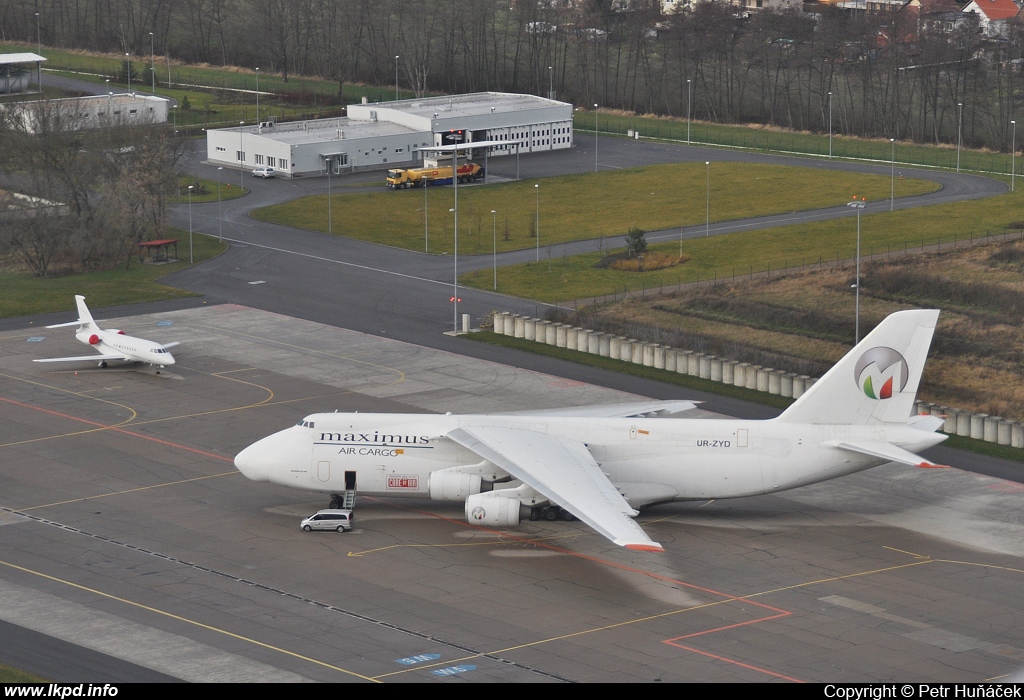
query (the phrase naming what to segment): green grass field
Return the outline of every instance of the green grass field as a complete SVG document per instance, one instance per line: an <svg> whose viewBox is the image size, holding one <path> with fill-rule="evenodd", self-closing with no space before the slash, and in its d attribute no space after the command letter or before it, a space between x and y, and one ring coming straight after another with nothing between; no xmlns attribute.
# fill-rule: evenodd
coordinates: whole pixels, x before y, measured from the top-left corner
<svg viewBox="0 0 1024 700"><path fill-rule="evenodd" d="M135 257L129 270L119 269L53 278L36 278L27 273L0 273L0 285L5 291L0 297L0 317L11 317L74 310L74 294L85 295L91 308L193 296L192 293L159 284L159 278L189 266L188 230L168 229L168 237L181 239L178 245L179 262L161 265L139 264ZM194 234L194 254L196 264L222 253L227 248L214 238L200 234Z"/></svg>
<svg viewBox="0 0 1024 700"><path fill-rule="evenodd" d="M680 163L480 186L459 188L459 254L490 254L496 234L498 252L535 247L537 240L533 235L539 208L540 246L577 240L607 237L609 247L619 247L626 232L633 226L648 231L705 223L708 168L702 163ZM890 177L791 167L729 163L710 164L710 221L720 221L839 205L848 201L855 194L877 200L890 195ZM428 245L430 253L451 253L454 247L453 187L438 187L415 190L390 191L370 194L332 194L332 233L422 252ZM274 223L324 232L328 231L327 193L253 211L252 217ZM897 197L933 191L937 186L930 181L908 179L896 182ZM428 202L429 241L425 240L424 197Z"/></svg>
<svg viewBox="0 0 1024 700"><path fill-rule="evenodd" d="M683 242L683 252L691 256L689 262L665 270L637 273L595 267L603 254L595 253L550 260L542 255L541 262L506 267L498 270L498 292L551 303L566 302L625 292L633 293L697 281L728 278L816 263L854 258L856 248L856 217L745 232ZM1024 193L1018 191L982 200L944 204L904 211L863 216L861 222L862 255L881 253L1006 233L1021 228ZM460 279L465 286L492 289L492 276L487 272L463 275ZM679 252L678 242L652 246L652 251ZM624 248L622 241L617 240L618 251Z"/></svg>

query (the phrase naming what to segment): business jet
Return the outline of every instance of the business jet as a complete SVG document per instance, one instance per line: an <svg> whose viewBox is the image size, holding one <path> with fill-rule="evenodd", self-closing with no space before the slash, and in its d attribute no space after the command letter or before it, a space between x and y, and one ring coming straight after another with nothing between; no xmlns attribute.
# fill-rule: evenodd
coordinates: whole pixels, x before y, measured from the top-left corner
<svg viewBox="0 0 1024 700"><path fill-rule="evenodd" d="M563 513L581 520L614 543L634 550L663 551L633 519L644 506L672 501L718 499L773 493L839 477L890 462L926 467L941 467L914 454L947 439L936 431L944 422L936 416L910 416L939 311L913 310L893 313L778 417L768 420L671 418L694 406L691 402L651 402L615 407L593 407L492 415L429 415L326 413L308 415L297 424L254 443L236 456L234 465L249 479L332 494L332 508L346 495L409 496L440 501L463 501L468 522L500 528L517 526L522 518Z"/></svg>
<svg viewBox="0 0 1024 700"><path fill-rule="evenodd" d="M168 349L181 344L177 342L163 344L126 335L123 331L116 329L102 329L98 327L85 303L85 296L75 295L79 316L77 321L46 326L47 329L77 326L76 339L96 350L100 355L94 355L41 359L33 360L40 363L57 362L69 362L99 360L99 366L106 369L108 361L118 360L151 364L159 369L175 364L175 360Z"/></svg>

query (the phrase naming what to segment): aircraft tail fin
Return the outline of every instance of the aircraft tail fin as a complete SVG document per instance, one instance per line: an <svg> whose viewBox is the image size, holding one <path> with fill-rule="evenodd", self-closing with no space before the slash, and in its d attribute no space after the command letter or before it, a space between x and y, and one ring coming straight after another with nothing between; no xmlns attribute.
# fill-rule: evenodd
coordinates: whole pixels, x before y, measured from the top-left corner
<svg viewBox="0 0 1024 700"><path fill-rule="evenodd" d="M857 425L891 423L905 425L912 412L926 358L939 314L939 310L908 310L891 314L780 416L779 420L796 423Z"/></svg>

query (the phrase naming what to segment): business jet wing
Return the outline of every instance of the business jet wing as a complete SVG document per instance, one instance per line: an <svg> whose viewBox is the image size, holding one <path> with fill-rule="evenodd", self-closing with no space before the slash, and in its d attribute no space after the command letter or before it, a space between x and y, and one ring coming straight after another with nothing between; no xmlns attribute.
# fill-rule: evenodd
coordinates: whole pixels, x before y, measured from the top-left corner
<svg viewBox="0 0 1024 700"><path fill-rule="evenodd" d="M102 361L111 360L129 360L130 358L123 354L90 354L92 355L70 357L38 359L32 360L35 362L45 363L52 362L93 361L98 360Z"/></svg>
<svg viewBox="0 0 1024 700"><path fill-rule="evenodd" d="M529 430L487 426L460 427L448 433L447 437L493 463L578 518L618 545L634 550L663 551L632 518L637 514L608 479L584 444L551 435Z"/></svg>
<svg viewBox="0 0 1024 700"><path fill-rule="evenodd" d="M168 343L160 345L161 348L166 350L180 345L181 343L176 341L174 342Z"/></svg>
<svg viewBox="0 0 1024 700"><path fill-rule="evenodd" d="M699 402L683 400L672 401L664 400L651 401L617 404L586 406L509 412L502 415L532 415L550 417L625 418L654 417L669 416L694 409Z"/></svg>

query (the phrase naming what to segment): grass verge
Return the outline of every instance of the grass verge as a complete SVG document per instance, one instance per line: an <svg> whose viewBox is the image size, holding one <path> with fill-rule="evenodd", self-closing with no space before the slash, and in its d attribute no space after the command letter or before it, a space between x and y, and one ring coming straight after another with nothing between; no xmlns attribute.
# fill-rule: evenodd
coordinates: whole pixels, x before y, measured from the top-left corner
<svg viewBox="0 0 1024 700"><path fill-rule="evenodd" d="M576 240L609 238L608 248L621 248L622 237L632 226L651 231L705 223L706 217L708 170L703 163L678 163L533 180L459 188L459 253L469 255L491 253L496 238L497 251L528 249L537 246L536 228L539 220L540 247ZM711 220L715 222L841 205L854 194L874 199L887 198L892 184L889 177L794 167L713 162L710 168ZM454 192L450 186L415 190L332 195L332 230L335 234L413 250L447 254L454 250L453 220ZM251 216L266 222L324 232L328 230L327 194L255 210ZM913 179L897 182L897 197L935 191L936 183ZM425 226L424 201L428 208L429 239Z"/></svg>
<svg viewBox="0 0 1024 700"><path fill-rule="evenodd" d="M0 273L0 286L5 290L0 299L0 318L66 311L71 312L74 308L74 294L85 295L91 308L196 296L192 293L159 284L158 279L188 266L188 232L180 229L168 229L168 237L180 239L177 262L160 265L140 264L135 258L129 270L117 269L56 278L36 278L27 273ZM195 263L199 263L223 252L227 248L215 238L201 234L194 234Z"/></svg>
<svg viewBox="0 0 1024 700"><path fill-rule="evenodd" d="M540 344L535 342L496 334L488 331L461 336L470 340L556 358L632 376L640 377L678 386L743 400L780 409L784 409L793 403L792 399L722 384L689 376L579 352ZM1024 450L954 435L950 435L943 445L983 455L1024 463Z"/></svg>
<svg viewBox="0 0 1024 700"><path fill-rule="evenodd" d="M187 176L179 176L178 181L178 192L177 203L188 203L188 188L191 184L195 188L198 183L198 193L194 188L191 201L195 204L230 200L242 197L250 192L234 183Z"/></svg>
<svg viewBox="0 0 1024 700"><path fill-rule="evenodd" d="M47 682L47 679L6 665L0 664L0 684L13 684L42 683Z"/></svg>

